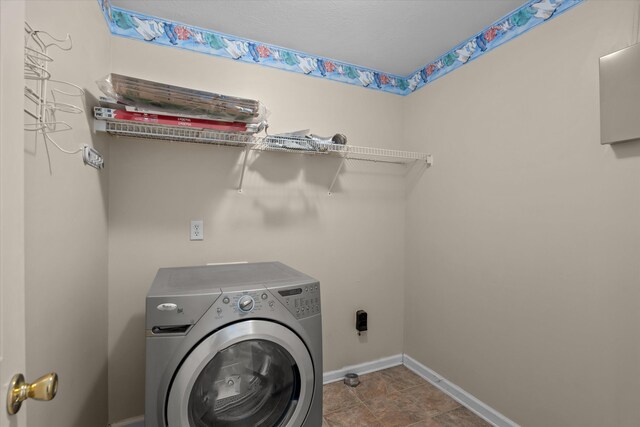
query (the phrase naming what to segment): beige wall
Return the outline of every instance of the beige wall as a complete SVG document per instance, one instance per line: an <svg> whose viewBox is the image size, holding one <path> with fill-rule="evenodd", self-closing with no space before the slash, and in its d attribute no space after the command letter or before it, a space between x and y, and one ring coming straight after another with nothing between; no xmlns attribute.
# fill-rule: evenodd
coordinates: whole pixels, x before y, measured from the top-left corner
<svg viewBox="0 0 640 427"><path fill-rule="evenodd" d="M393 165L349 164L340 176L332 197L326 192L338 166L337 159L271 153L255 154L249 159L243 194L236 192L241 152L235 148L124 139L110 140L109 224L109 415L111 421L143 413L144 373L144 298L159 267L202 264L209 262L279 260L321 280L324 308L324 369L328 370L402 353L404 267L404 168ZM401 143L398 133L403 98L304 76L120 38L113 38L113 71L194 88L259 99L271 110L271 133L309 128L321 135L345 133L351 144L395 148ZM355 311L361 307L370 313L370 333L360 340L354 330ZM189 242L189 220L204 219L205 241Z"/></svg>
<svg viewBox="0 0 640 427"><path fill-rule="evenodd" d="M52 370L60 375L59 393L51 403L29 402L29 427L104 427L107 421L107 204L107 170L100 171L84 166L80 155L65 155L49 146L51 173L45 147L41 138L35 143L31 133L25 138L25 179L27 339L27 377L33 379ZM53 63L49 66L54 79L67 80L88 90L87 103L92 108L97 91L94 81L108 72L110 38L96 1L26 1L26 18L33 28L50 32L54 36L63 37L68 31L73 39L73 50L65 53L52 48ZM68 149L76 149L82 144L95 145L104 155L109 151L103 136L93 136L90 130L90 107L85 115L60 114L57 119L68 121L73 127L72 131L53 135L54 139ZM21 34L16 34L17 40L21 40Z"/></svg>
<svg viewBox="0 0 640 427"><path fill-rule="evenodd" d="M144 298L158 267L242 260L280 260L320 279L323 284L325 371L405 352L525 426L634 426L640 424L639 310L640 190L640 147L637 142L613 147L599 146L597 58L632 43L632 24L639 2L590 1L405 98L265 68L109 36L95 2L63 2L27 2L27 18L34 26L74 36L74 51L60 54L52 69L58 78L71 80L97 94L93 81L110 71L261 100L271 109L272 133L307 128L319 134L346 133L350 143L431 152L437 163L421 177L406 182L401 167L348 163L331 198L325 193L338 165L334 159L268 154L251 156L242 195L236 192L241 157L238 149L94 136L89 131L89 115L70 118L75 130L58 138L74 148L84 142L94 143L108 158L109 175L84 167L79 159L51 150L52 174L42 144L26 140L27 349L29 377L55 369L61 375L60 394L52 403L30 405L30 426L104 426L107 418L107 377L110 421L143 413L144 383ZM353 332L353 312L360 307L370 312L370 333L360 340ZM188 241L189 220L205 220L205 242Z"/></svg>
<svg viewBox="0 0 640 427"><path fill-rule="evenodd" d="M513 41L408 97L402 107L407 118L406 147L432 152L437 163L413 188L407 200L407 268L405 352L524 426L640 426L640 262L640 142L611 147L599 145L598 57L629 45L639 2L590 1Z"/></svg>

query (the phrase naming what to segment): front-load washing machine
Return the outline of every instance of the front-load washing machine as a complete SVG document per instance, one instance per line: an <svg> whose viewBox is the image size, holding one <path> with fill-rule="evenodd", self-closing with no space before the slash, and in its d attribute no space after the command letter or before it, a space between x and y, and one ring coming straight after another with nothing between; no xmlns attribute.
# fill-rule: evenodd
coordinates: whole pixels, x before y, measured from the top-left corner
<svg viewBox="0 0 640 427"><path fill-rule="evenodd" d="M269 262L193 267L165 268L159 270L146 299L146 385L145 427L320 427L322 423L322 338L320 288L318 281L281 263Z"/></svg>

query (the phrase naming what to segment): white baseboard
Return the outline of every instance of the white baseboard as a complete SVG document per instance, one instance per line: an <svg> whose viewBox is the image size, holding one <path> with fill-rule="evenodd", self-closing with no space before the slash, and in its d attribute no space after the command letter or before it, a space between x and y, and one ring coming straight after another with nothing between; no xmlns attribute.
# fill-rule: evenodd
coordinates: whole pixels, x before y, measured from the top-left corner
<svg viewBox="0 0 640 427"><path fill-rule="evenodd" d="M326 384L341 380L348 373L355 373L360 375L400 365L403 363L403 354L398 354L396 355L356 365L347 366L340 369L324 373L323 378L323 384Z"/></svg>
<svg viewBox="0 0 640 427"><path fill-rule="evenodd" d="M139 417L130 418L123 420L119 421L109 425L109 427L144 427L144 416L137 416Z"/></svg>
<svg viewBox="0 0 640 427"><path fill-rule="evenodd" d="M519 425L496 410L489 406L455 384L449 381L430 369L409 356L405 354L403 357L403 363L406 367L425 379L482 418L486 421L497 427L520 427Z"/></svg>

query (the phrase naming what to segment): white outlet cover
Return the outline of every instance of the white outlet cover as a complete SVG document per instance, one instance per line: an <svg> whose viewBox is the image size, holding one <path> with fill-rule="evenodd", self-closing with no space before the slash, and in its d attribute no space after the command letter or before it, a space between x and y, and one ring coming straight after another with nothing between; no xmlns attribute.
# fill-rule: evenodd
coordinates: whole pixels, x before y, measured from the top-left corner
<svg viewBox="0 0 640 427"><path fill-rule="evenodd" d="M197 241L204 240L204 235L203 220L193 220L191 221L190 230L190 240L193 241Z"/></svg>

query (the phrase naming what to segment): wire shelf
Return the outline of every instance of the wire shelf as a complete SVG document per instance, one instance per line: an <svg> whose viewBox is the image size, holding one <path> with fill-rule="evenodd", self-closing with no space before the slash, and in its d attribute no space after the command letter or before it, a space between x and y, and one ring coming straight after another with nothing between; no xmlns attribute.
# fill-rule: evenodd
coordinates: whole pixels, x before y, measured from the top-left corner
<svg viewBox="0 0 640 427"><path fill-rule="evenodd" d="M333 144L329 146L329 151L339 154L349 159L370 161L375 162L382 162L402 164L410 163L416 161L430 162L430 155L423 153L379 148L345 145L339 145Z"/></svg>
<svg viewBox="0 0 640 427"><path fill-rule="evenodd" d="M317 155L332 155L357 160L403 164L419 161L430 162L430 155L424 153L349 145L315 143L314 149L306 148L288 148L292 142L299 142L299 140L273 136L257 137L251 134L210 130L197 128L160 125L155 124L113 120L100 114L97 107L95 113L96 119L95 128L99 131L104 131L116 136L124 136L207 144L243 146L250 145L251 150Z"/></svg>
<svg viewBox="0 0 640 427"><path fill-rule="evenodd" d="M191 127L174 126L114 119L100 107L94 107L94 127L96 131L103 131L115 136L121 136L170 141L242 147L244 151L243 167L238 190L242 192L242 184L247 162L247 156L250 151L263 152L276 152L337 157L343 159L329 188L329 195L346 160L352 160L406 165L424 161L428 167L432 165L432 156L426 153L347 145L323 143L312 140L267 135L259 137L249 133L221 131Z"/></svg>
<svg viewBox="0 0 640 427"><path fill-rule="evenodd" d="M245 134L201 129L186 128L138 123L131 123L119 121L101 120L96 120L94 128L98 131L103 131L116 136L125 136L141 138L194 143L235 146L243 147L253 142L253 136Z"/></svg>

